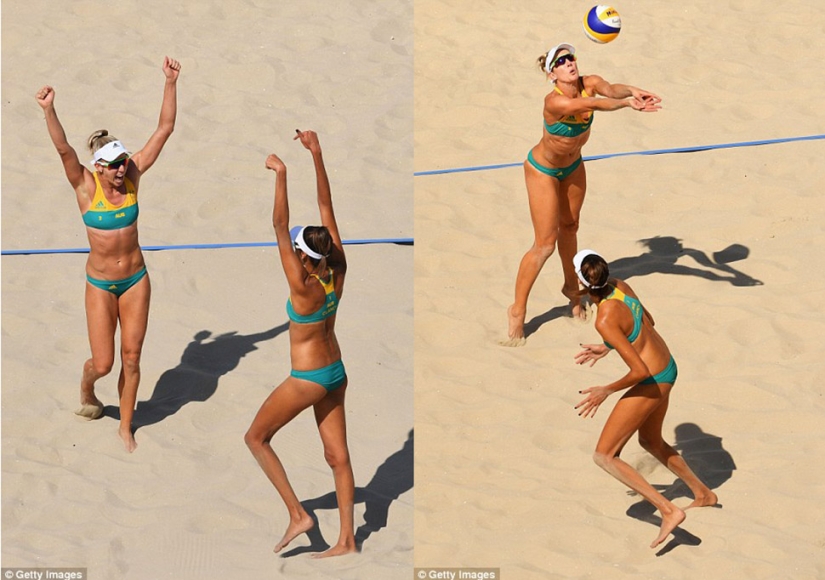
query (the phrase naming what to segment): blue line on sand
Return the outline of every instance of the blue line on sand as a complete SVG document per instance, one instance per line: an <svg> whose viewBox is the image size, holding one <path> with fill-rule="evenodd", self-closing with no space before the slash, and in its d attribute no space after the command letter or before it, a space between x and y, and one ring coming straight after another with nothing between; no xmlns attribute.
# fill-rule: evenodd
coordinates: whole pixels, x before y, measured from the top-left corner
<svg viewBox="0 0 825 580"><path fill-rule="evenodd" d="M665 149L618 153L589 156L582 158L586 161L633 155L653 155L692 152L741 147L745 147L776 144L789 142L818 140L825 139L825 134L815 135L733 143L693 146ZM415 172L413 176L423 176L489 170L522 166L523 162L458 168L434 170Z"/></svg>

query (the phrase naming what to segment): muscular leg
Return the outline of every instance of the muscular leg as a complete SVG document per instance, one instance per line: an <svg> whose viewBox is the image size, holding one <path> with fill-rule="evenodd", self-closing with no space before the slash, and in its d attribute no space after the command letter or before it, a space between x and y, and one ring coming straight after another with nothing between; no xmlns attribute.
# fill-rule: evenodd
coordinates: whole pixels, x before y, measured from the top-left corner
<svg viewBox="0 0 825 580"><path fill-rule="evenodd" d="M684 512L668 500L651 485L631 466L619 458L620 453L629 439L664 400L659 384L643 385L633 386L617 403L607 420L597 445L594 460L599 466L615 478L641 495L656 507L661 512L662 522L659 534L651 544L651 548L658 546L685 518Z"/></svg>
<svg viewBox="0 0 825 580"><path fill-rule="evenodd" d="M586 174L584 161L572 174L560 184L559 207L559 222L558 252L564 275L564 284L562 292L570 301L572 317L584 319L587 313L581 304L581 297L578 293L578 282L573 263L573 259L577 251L577 234L579 227L580 214L584 201L586 190Z"/></svg>
<svg viewBox="0 0 825 580"><path fill-rule="evenodd" d="M524 344L524 325L528 297L534 283L545 262L555 250L559 227L559 198L558 194L559 184L558 180L541 173L525 161L524 168L529 204L535 237L533 246L527 251L520 262L515 285L515 301L508 309L508 339L500 344L507 346L519 346Z"/></svg>
<svg viewBox="0 0 825 580"><path fill-rule="evenodd" d="M716 505L718 501L716 494L712 491L697 477L684 460L662 437L662 426L669 403L669 397L671 385L659 385L664 391L664 400L650 415L640 428L638 433L640 445L664 465L687 485L693 493L695 499L687 508L710 506Z"/></svg>
<svg viewBox="0 0 825 580"><path fill-rule="evenodd" d="M305 409L317 403L327 395L327 391L318 384L292 377L288 377L272 392L262 405L247 432L245 436L245 442L267 477L275 487L285 504L290 515L290 522L284 535L273 550L277 553L296 537L312 528L314 523L299 501L288 479L283 466L270 443L275 433Z"/></svg>
<svg viewBox="0 0 825 580"><path fill-rule="evenodd" d="M118 387L120 406L120 417L119 434L128 452L134 451L137 445L133 436L131 423L134 412L140 378L140 359L147 328L151 288L148 274L118 298L121 333L121 360L122 366L119 378Z"/></svg>
<svg viewBox="0 0 825 580"><path fill-rule="evenodd" d="M114 339L117 322L118 310L117 298L109 292L95 287L87 282L85 294L85 305L89 340L91 352L91 358L84 363L80 388L80 399L81 407L74 413L89 419L95 419L101 415L103 410L103 405L95 395L95 381L111 372L114 361Z"/></svg>
<svg viewBox="0 0 825 580"><path fill-rule="evenodd" d="M356 548L354 534L354 480L347 443L344 403L346 384L331 392L314 406L316 420L324 447L325 457L333 472L340 520L340 532L336 545L324 552L313 556L317 558L333 556L354 552Z"/></svg>

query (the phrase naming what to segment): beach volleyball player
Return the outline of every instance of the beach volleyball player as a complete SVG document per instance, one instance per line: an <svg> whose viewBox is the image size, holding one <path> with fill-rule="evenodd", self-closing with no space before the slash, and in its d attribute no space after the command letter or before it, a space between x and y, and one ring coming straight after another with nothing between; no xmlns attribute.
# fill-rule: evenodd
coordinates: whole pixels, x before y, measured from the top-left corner
<svg viewBox="0 0 825 580"><path fill-rule="evenodd" d="M348 381L335 331L338 305L342 295L347 266L342 243L333 209L330 185L317 135L312 131L298 131L296 138L311 152L316 174L317 202L322 226L289 227L289 207L287 195L287 167L277 155L270 154L265 166L276 173L274 210L272 217L282 266L289 286L289 297L286 307L289 322L291 373L272 392L261 406L245 436L245 442L260 466L281 497L289 513L290 524L273 551L279 552L297 536L312 529L315 523L298 499L271 444L271 440L276 433L306 408L312 407L324 450L324 456L333 473L340 520L340 531L337 544L314 557L335 556L355 551L354 524L354 480L347 443L344 402Z"/></svg>
<svg viewBox="0 0 825 580"><path fill-rule="evenodd" d="M607 263L602 256L591 250L581 250L573 259L571 265L590 299L597 307L595 327L604 340L603 344L585 344L575 358L577 364L594 364L614 349L628 366L628 373L609 384L586 388L580 391L586 397L575 406L581 417L593 417L602 403L612 394L624 392L607 419L596 446L594 460L602 469L649 501L662 514L659 534L651 544L651 548L660 545L685 518L685 512L667 499L635 469L619 457L632 435L637 432L640 445L686 484L695 498L688 508L717 505L717 496L697 477L677 451L662 438L662 427L678 372L676 362L663 338L655 329L653 318L630 286L624 281L610 277Z"/></svg>
<svg viewBox="0 0 825 580"><path fill-rule="evenodd" d="M80 391L80 408L75 412L86 419L96 419L103 413L103 405L95 394L95 381L111 372L115 357L115 334L119 323L121 367L118 382L120 413L119 435L127 451L132 452L137 447L131 426L140 378L140 358L147 328L150 297L149 277L138 240L138 193L142 176L155 162L174 129L176 117L176 85L181 67L179 61L166 57L162 65L165 81L159 121L157 127L143 148L132 155L121 142L104 130L96 131L87 142L93 156L91 171L82 165L74 148L70 146L54 108L55 90L46 85L37 92L36 99L44 112L49 135L62 161L65 173L74 191L85 226L90 249L86 265L85 305L91 356L83 366Z"/></svg>
<svg viewBox="0 0 825 580"><path fill-rule="evenodd" d="M544 99L542 137L529 152L523 166L534 235L533 244L520 261L515 286L515 300L508 309L508 338L500 343L506 346L520 346L525 342L524 327L528 297L540 271L557 246L564 276L562 294L569 299L572 317L583 318L585 313L579 299L577 279L571 262L577 250L577 235L580 214L586 193L586 174L581 151L589 139L595 111L612 111L629 107L640 112L653 112L659 110L661 98L650 92L630 85L610 83L598 75L580 76L574 46L563 42L538 58L538 65L555 87Z"/></svg>

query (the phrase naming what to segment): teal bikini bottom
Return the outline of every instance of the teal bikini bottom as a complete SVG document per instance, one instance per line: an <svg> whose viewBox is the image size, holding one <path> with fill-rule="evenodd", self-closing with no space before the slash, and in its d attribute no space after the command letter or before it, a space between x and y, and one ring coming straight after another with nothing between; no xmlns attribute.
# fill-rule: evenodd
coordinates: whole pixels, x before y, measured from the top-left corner
<svg viewBox="0 0 825 580"><path fill-rule="evenodd" d="M313 382L319 384L328 391L332 391L343 385L346 380L346 372L342 361L339 360L329 365L318 369L304 371L292 369L290 375L296 378Z"/></svg>
<svg viewBox="0 0 825 580"><path fill-rule="evenodd" d="M664 370L640 382L639 384L660 384L665 383L673 385L677 377L678 371L674 358L671 356L669 363Z"/></svg>
<svg viewBox="0 0 825 580"><path fill-rule="evenodd" d="M552 177L554 177L561 181L571 175L579 166L582 162L582 158L580 157L570 165L564 168L552 168L543 166L536 161L532 153L532 149L528 153L527 158L528 162L536 169L541 172Z"/></svg>
<svg viewBox="0 0 825 580"><path fill-rule="evenodd" d="M147 273L145 265L142 269L132 276L121 280L101 280L90 277L87 273L86 279L89 283L96 287L110 292L116 296L119 297L129 289L140 281Z"/></svg>

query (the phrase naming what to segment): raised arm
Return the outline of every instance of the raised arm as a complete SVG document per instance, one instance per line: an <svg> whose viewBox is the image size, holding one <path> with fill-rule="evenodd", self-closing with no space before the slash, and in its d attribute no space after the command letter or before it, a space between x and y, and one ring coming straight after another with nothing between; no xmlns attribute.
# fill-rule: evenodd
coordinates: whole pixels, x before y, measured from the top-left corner
<svg viewBox="0 0 825 580"><path fill-rule="evenodd" d="M287 169L282 160L276 154L270 154L266 160L266 167L276 173L275 192L272 219L282 265L289 285L291 294L300 295L304 290L305 286L303 282L306 276L306 272L298 256L292 246L292 242L289 231L289 211L287 191Z"/></svg>
<svg viewBox="0 0 825 580"><path fill-rule="evenodd" d="M76 150L69 145L62 125L57 116L54 106L55 90L50 86L45 86L36 93L36 99L44 112L48 131L52 141L62 161L65 173L72 187L77 191L84 183L86 170L80 162Z"/></svg>
<svg viewBox="0 0 825 580"><path fill-rule="evenodd" d="M321 224L329 230L335 248L334 253L339 254L338 259L343 259L343 246L333 208L330 185L322 154L321 148L317 134L313 131L303 131L297 130L295 140L300 140L302 144L312 154L316 175L317 199L321 220Z"/></svg>
<svg viewBox="0 0 825 580"><path fill-rule="evenodd" d="M327 228L333 241L333 248L328 258L328 263L335 268L346 269L346 259L340 234L334 212L331 194L331 189L323 158L321 147L317 134L313 131L303 131L297 130L295 140L300 140L302 144L312 155L316 175L317 201L321 219L321 224Z"/></svg>
<svg viewBox="0 0 825 580"><path fill-rule="evenodd" d="M137 168L142 173L149 169L157 159L166 142L174 130L176 118L177 104L177 96L176 85L181 66L179 62L166 56L164 60L163 69L165 80L161 109L158 126L144 147L132 156L132 162Z"/></svg>

